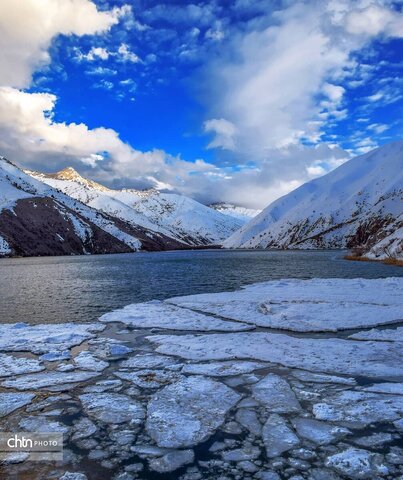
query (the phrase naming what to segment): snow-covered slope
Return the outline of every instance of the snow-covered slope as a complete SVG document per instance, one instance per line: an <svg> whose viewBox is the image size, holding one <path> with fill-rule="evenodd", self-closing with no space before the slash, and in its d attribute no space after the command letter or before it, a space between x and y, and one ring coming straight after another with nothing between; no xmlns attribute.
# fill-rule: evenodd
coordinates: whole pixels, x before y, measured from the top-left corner
<svg viewBox="0 0 403 480"><path fill-rule="evenodd" d="M309 182L275 201L248 223L224 242L226 248L351 248L360 246L366 252L385 237L391 235L403 225L402 195L403 191L403 140L383 146L362 156L356 157L324 176Z"/></svg>
<svg viewBox="0 0 403 480"><path fill-rule="evenodd" d="M138 226L165 235L186 246L193 246L215 244L220 243L239 228L243 222L238 219L222 214L185 196L171 193L162 193L155 190L139 191L131 189L113 190L81 177L75 170L70 167L54 174L45 174L33 172L29 172L33 177L100 211L116 217L133 226Z"/></svg>
<svg viewBox="0 0 403 480"><path fill-rule="evenodd" d="M378 241L371 247L369 251L364 252L365 257L376 260L383 260L394 259L403 260L403 225L395 229L387 229L392 231L388 234L385 237ZM402 225L402 221L400 219L400 225Z"/></svg>
<svg viewBox="0 0 403 480"><path fill-rule="evenodd" d="M251 209L231 204L227 203L216 203L209 205L209 207L224 214L242 221L244 225L246 223L259 214L262 210Z"/></svg>
<svg viewBox="0 0 403 480"><path fill-rule="evenodd" d="M143 248L151 250L164 249L169 242L173 243L170 239L141 228L134 228L118 219L98 211L55 189L35 179L4 158L0 156L0 255L53 255L95 253L113 253L132 252Z"/></svg>

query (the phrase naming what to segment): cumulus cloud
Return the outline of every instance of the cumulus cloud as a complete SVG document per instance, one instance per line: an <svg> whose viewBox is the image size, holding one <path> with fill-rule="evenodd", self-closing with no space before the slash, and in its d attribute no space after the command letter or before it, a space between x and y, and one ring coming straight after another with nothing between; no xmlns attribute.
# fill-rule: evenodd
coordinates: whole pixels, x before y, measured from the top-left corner
<svg viewBox="0 0 403 480"><path fill-rule="evenodd" d="M22 1L2 0L0 4L0 63L2 67L0 71L0 84L20 88L28 87L34 70L49 63L50 59L48 51L52 39L59 34L92 35L107 31L114 25L125 12L126 8L116 8L104 12L98 11L94 3L89 0L26 0Z"/></svg>
<svg viewBox="0 0 403 480"><path fill-rule="evenodd" d="M205 83L208 87L204 95L210 118L225 118L234 128L229 140L237 152L254 160L266 159L269 149L282 148L307 141L315 143L320 141L327 125L345 119L349 112L343 105L345 90L341 83L358 76L362 79L370 72L353 60L352 55L367 45L368 39L380 35L388 37L401 36L403 31L401 27L402 15L390 7L379 5L377 1L369 6L367 0L348 1L338 1L301 3L291 2L288 7L260 17L259 23L255 19L241 31L232 31L225 48L230 52L223 58L213 59L206 69ZM211 143L207 147L223 148L222 135ZM237 8L247 9L252 2L241 0L237 2ZM381 93L370 97L368 101L376 101Z"/></svg>
<svg viewBox="0 0 403 480"><path fill-rule="evenodd" d="M382 34L394 37L403 37L403 14L389 9L380 5L372 4L364 8L353 11L347 15L346 22L346 28L348 32L357 35L362 35L370 37Z"/></svg>
<svg viewBox="0 0 403 480"><path fill-rule="evenodd" d="M126 61L136 63L140 62L140 58L133 52L132 52L127 44L123 43L119 46L118 50L118 54L119 54L122 61Z"/></svg>
<svg viewBox="0 0 403 480"><path fill-rule="evenodd" d="M204 131L208 133L213 133L215 136L213 140L209 143L208 148L221 148L229 150L233 150L235 146L234 141L234 137L236 133L236 128L234 124L222 118L220 119L211 119L204 122Z"/></svg>
<svg viewBox="0 0 403 480"><path fill-rule="evenodd" d="M314 149L299 146L270 152L269 159L256 166L246 166L238 169L218 167L202 160L189 162L156 149L148 152L139 151L122 141L116 131L103 127L92 129L83 124L56 122L53 117L56 97L48 93L26 93L10 87L0 87L0 151L30 168L53 171L71 164L91 178L117 187L130 186L138 188L155 187L168 189L190 195L206 203L223 200L258 208L262 207L280 195L286 193L312 177L312 166L325 165L317 174L323 173L330 161L339 162L348 158L345 151L323 145ZM277 171L281 163L281 176Z"/></svg>
<svg viewBox="0 0 403 480"><path fill-rule="evenodd" d="M0 149L10 157L26 165L42 168L45 164L47 170L57 169L66 164L83 165L98 169L97 176L110 182L132 177L142 182L147 181L148 186L161 182L174 188L180 188L189 176L215 170L214 166L200 160L194 163L184 161L178 157L171 156L160 150L144 152L135 149L120 139L118 133L112 129L102 127L90 129L84 124L56 122L53 118L56 96L48 93L26 93L10 87L0 87Z"/></svg>

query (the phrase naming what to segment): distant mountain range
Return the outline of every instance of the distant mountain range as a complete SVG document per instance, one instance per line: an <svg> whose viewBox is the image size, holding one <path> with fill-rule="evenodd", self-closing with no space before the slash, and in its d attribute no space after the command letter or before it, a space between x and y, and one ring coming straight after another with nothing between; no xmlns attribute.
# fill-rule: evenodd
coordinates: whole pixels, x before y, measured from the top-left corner
<svg viewBox="0 0 403 480"><path fill-rule="evenodd" d="M22 170L4 158L0 156L0 255L54 255L133 252L139 250L156 250L179 249L219 244L244 223L241 219L226 215L181 195L155 191L113 190L80 176L74 169L68 168L54 174L47 174Z"/></svg>
<svg viewBox="0 0 403 480"><path fill-rule="evenodd" d="M224 247L231 248L298 249L348 248L354 250L358 256L363 255L373 258L401 257L403 253L403 201L403 142L399 141L379 148L364 155L353 158L328 174L307 183L272 203L248 223L228 238L224 243Z"/></svg>
<svg viewBox="0 0 403 480"><path fill-rule="evenodd" d="M238 219L245 223L249 221L256 216L261 212L261 210L251 209L227 203L214 203L209 205L209 207L224 214Z"/></svg>
<svg viewBox="0 0 403 480"><path fill-rule="evenodd" d="M72 167L50 174L22 170L4 158L0 156L0 256L55 255L131 252L141 250L185 249L222 244L226 248L301 249L352 249L355 255L378 259L403 258L403 142L395 142L348 161L330 173L305 184L274 202L261 212L225 203L214 204L207 206L185 196L151 190L142 191L131 189L114 190L82 177Z"/></svg>

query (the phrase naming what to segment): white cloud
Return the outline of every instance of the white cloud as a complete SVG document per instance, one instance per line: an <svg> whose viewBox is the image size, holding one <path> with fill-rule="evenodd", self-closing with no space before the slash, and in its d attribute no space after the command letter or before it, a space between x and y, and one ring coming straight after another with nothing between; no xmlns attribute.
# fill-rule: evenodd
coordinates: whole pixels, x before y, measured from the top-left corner
<svg viewBox="0 0 403 480"><path fill-rule="evenodd" d="M316 136L322 122L319 115L322 109L315 97L321 92L325 93L333 107L340 102L343 91L342 87L328 83L326 79L348 63L348 51L330 42L328 37L321 29L321 17L316 8L310 8L306 5L295 4L287 10L277 14L277 24L261 30L255 30L234 37L232 43L233 56L230 61L213 63L207 74L210 78L211 94L211 116L225 118L236 126L238 134L235 140L241 151L248 152L252 158L263 157L268 149L279 148L298 143L303 138Z"/></svg>
<svg viewBox="0 0 403 480"><path fill-rule="evenodd" d="M110 53L107 49L100 47L92 47L88 53L88 54L82 56L87 60L89 61L93 61L97 59L106 60L110 57Z"/></svg>
<svg viewBox="0 0 403 480"><path fill-rule="evenodd" d="M204 131L208 133L213 133L216 137L209 143L208 148L220 148L228 150L233 150L235 146L234 139L236 132L236 128L234 124L222 118L220 119L211 119L204 122Z"/></svg>
<svg viewBox="0 0 403 480"><path fill-rule="evenodd" d="M236 133L231 136L231 144L237 153L255 160L266 159L268 150L298 144L304 141L318 142L327 125L331 125L346 118L349 113L343 101L345 90L341 83L352 82L357 78L363 82L371 75L373 67L352 60L352 55L367 45L369 40L368 34L364 35L357 19L361 15L369 25L370 35L400 36L403 32L399 27L402 15L384 6L368 7L368 0L339 0L323 2L289 2L287 7L272 14L268 13L260 22L254 21L243 27L242 31L232 31L226 44L227 52L217 60L213 57L205 72L205 81L207 92L203 92L208 110L206 118L224 118L234 126ZM389 103L401 97L395 93L389 96ZM367 99L374 102L381 98L375 95ZM221 142L207 145L222 147ZM242 9L250 3L242 0ZM371 21L378 26L372 28ZM379 22L373 19L379 15Z"/></svg>
<svg viewBox="0 0 403 480"><path fill-rule="evenodd" d="M384 132L390 128L388 125L375 123L370 125L367 128L373 131L378 134L380 134Z"/></svg>
<svg viewBox="0 0 403 480"><path fill-rule="evenodd" d="M119 46L118 50L118 54L119 54L122 61L126 61L134 63L137 63L141 61L139 57L133 52L132 52L127 44L123 43Z"/></svg>
<svg viewBox="0 0 403 480"><path fill-rule="evenodd" d="M25 0L21 1L9 0L0 0L0 65L0 85L5 85L21 88L29 86L33 71L50 62L48 49L53 38L59 34L72 35L97 34L108 31L119 19L125 12L124 7L102 12L98 11L94 3L89 0Z"/></svg>
<svg viewBox="0 0 403 480"><path fill-rule="evenodd" d="M254 167L246 166L238 171L228 168L221 168L201 160L188 162L159 150L144 152L135 149L120 139L116 131L103 127L90 129L84 124L56 122L53 117L56 96L46 93L27 93L8 87L0 87L0 151L11 159L36 169L55 170L71 164L90 177L110 185L144 187L152 186L168 188L189 195L206 202L223 200L244 204L251 207L262 207L282 194L286 193L319 172L306 170L316 162L326 169L335 167L337 162L347 157L342 150L322 145L318 148L296 147L269 152L269 159Z"/></svg>
<svg viewBox="0 0 403 480"><path fill-rule="evenodd" d="M372 4L364 8L353 11L347 15L346 22L346 28L348 32L356 35L375 36L382 34L394 37L403 37L403 14L380 5Z"/></svg>

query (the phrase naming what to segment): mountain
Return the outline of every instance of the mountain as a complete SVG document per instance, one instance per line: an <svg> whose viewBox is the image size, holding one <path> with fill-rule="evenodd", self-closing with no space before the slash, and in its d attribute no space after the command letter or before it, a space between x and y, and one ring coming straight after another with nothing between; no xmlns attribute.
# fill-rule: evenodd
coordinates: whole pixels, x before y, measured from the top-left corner
<svg viewBox="0 0 403 480"><path fill-rule="evenodd" d="M227 203L214 203L209 205L209 207L215 210L231 217L235 218L239 220L245 224L261 212L261 210L251 209Z"/></svg>
<svg viewBox="0 0 403 480"><path fill-rule="evenodd" d="M96 210L35 179L4 158L0 156L0 255L21 256L61 255L99 253L122 253L140 250L160 250L168 248L181 248L183 244L163 235L139 226L132 226L112 216Z"/></svg>
<svg viewBox="0 0 403 480"><path fill-rule="evenodd" d="M376 244L382 249L382 243L390 244L386 238L391 236L394 252L402 251L401 229L403 222L402 195L403 191L403 140L386 145L368 153L351 159L330 173L307 183L272 203L256 217L225 241L224 246L228 248L285 248L308 249L333 248L357 248L364 254L370 250L375 257Z"/></svg>
<svg viewBox="0 0 403 480"><path fill-rule="evenodd" d="M119 219L132 227L144 229L157 235L161 235L185 247L194 246L205 246L220 243L242 226L242 221L214 210L188 197L172 193L164 193L154 190L140 191L132 189L114 190L82 177L72 168L70 167L59 172L52 174L46 174L34 172L27 172L34 178L103 213Z"/></svg>

